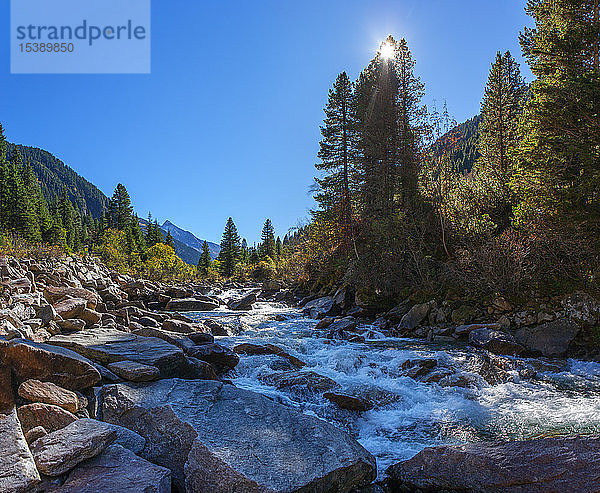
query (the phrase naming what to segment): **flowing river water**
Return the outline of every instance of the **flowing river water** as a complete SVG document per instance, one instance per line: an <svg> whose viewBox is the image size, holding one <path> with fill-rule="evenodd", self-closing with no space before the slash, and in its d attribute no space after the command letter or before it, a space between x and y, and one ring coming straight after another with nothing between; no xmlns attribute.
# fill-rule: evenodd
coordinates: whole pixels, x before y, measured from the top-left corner
<svg viewBox="0 0 600 493"><path fill-rule="evenodd" d="M304 317L300 311L277 303L256 303L250 312L235 312L224 310L187 314L197 319L211 318L241 329L239 335L228 337L216 337L218 343L232 347L241 343L274 344L306 363L305 371L311 371L334 380L341 387L334 391L369 399L374 405L373 409L363 412L341 410L323 397L322 392L313 392L303 387L276 388L269 380L269 376L291 368L286 367L286 361L275 355L242 356L239 364L229 377L239 387L261 393L285 405L327 421L349 432L376 457L380 477L389 465L410 458L427 446L454 444L484 440L510 440L579 434L583 435L600 433L600 364L573 360L522 359L514 361L537 372L536 379L522 379L516 370L509 371L509 382L490 384L479 375L477 352L465 345L435 345L419 339L387 338L376 332L364 344L326 339L325 332L315 330L316 320ZM421 382L404 375L402 365L407 359L435 358L440 366L450 368L469 378L472 383L470 388L455 387Z"/></svg>

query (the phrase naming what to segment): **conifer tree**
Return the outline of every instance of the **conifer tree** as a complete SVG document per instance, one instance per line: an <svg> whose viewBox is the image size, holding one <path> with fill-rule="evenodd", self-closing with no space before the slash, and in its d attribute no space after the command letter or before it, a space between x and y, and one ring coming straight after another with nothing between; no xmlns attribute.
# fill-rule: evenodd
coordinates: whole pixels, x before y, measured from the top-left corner
<svg viewBox="0 0 600 493"><path fill-rule="evenodd" d="M361 199L364 218L371 222L376 221L389 223L401 206L405 208L417 198L418 167L420 146L425 129L426 108L420 104L425 89L419 78L414 75L415 63L405 40L397 41L389 35L376 56L359 76L355 91L356 97L358 162L361 175Z"/></svg>
<svg viewBox="0 0 600 493"><path fill-rule="evenodd" d="M279 258L282 254L283 246L282 247L282 242L279 236L278 235L276 242L276 249L275 247L276 252L276 256Z"/></svg>
<svg viewBox="0 0 600 493"><path fill-rule="evenodd" d="M165 238L164 243L174 249L175 248L174 241L174 240L170 232L171 231L167 231L167 234Z"/></svg>
<svg viewBox="0 0 600 493"><path fill-rule="evenodd" d="M235 225L231 217L229 217L226 224L221 243L221 249L219 254L220 268L223 275L229 277L233 275L236 264L240 261L240 238Z"/></svg>
<svg viewBox="0 0 600 493"><path fill-rule="evenodd" d="M108 220L109 227L122 231L124 231L131 226L131 218L133 214L133 210L130 197L125 187L120 182L115 189L113 195L109 201Z"/></svg>
<svg viewBox="0 0 600 493"><path fill-rule="evenodd" d="M529 213L552 212L567 208L582 208L588 205L597 205L600 188L600 69L598 57L600 41L599 1L595 0L529 0L525 11L535 20L535 28L522 31L520 38L521 46L536 78L531 87L531 96L525 107L521 129L523 137L518 150L518 171L513 178L512 188L521 200L519 214L526 217Z"/></svg>
<svg viewBox="0 0 600 493"><path fill-rule="evenodd" d="M202 275L207 275L209 271L212 261L208 245L206 241L204 241L202 247L201 254L198 263L198 272Z"/></svg>
<svg viewBox="0 0 600 493"><path fill-rule="evenodd" d="M482 119L479 127L480 135L478 146L481 156L477 164L477 177L485 190L484 202L489 203L490 210L486 211L501 230L508 226L511 214L511 206L508 183L510 177L514 171L514 154L519 142L518 125L526 92L526 87L518 65L508 50L505 54L498 52L490 70L489 76L481 106Z"/></svg>
<svg viewBox="0 0 600 493"><path fill-rule="evenodd" d="M242 263L246 264L248 263L249 255L247 241L244 237L241 242L241 259Z"/></svg>
<svg viewBox="0 0 600 493"><path fill-rule="evenodd" d="M315 178L317 189L314 200L320 205L319 209L313 212L314 217L324 222L335 237L339 237L336 243L348 242L352 234L352 202L351 185L353 170L355 123L353 92L353 85L346 73L345 71L338 75L334 84L330 90L327 105L324 111L326 116L321 131L323 138L320 143L320 150L318 154L320 162L315 165L316 169L325 173L322 177Z"/></svg>
<svg viewBox="0 0 600 493"><path fill-rule="evenodd" d="M264 224L261 235L261 240L260 251L262 259L268 257L272 259L275 257L275 250L276 246L275 243L274 228L270 219L267 219Z"/></svg>

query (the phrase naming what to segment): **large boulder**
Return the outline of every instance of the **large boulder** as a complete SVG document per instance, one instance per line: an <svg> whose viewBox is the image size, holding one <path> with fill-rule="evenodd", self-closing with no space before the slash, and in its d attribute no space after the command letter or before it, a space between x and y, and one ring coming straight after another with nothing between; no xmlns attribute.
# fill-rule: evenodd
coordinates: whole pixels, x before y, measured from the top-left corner
<svg viewBox="0 0 600 493"><path fill-rule="evenodd" d="M473 330L469 334L469 343L474 346L485 349L495 354L517 355L521 355L525 352L525 348L515 340L513 336L507 333L486 328L481 328Z"/></svg>
<svg viewBox="0 0 600 493"><path fill-rule="evenodd" d="M600 491L600 438L584 438L564 439L546 438L548 439L494 443L474 443L458 446L443 446L426 448L410 460L393 465L387 471L393 485L401 485L428 491L451 490L482 492L526 493Z"/></svg>
<svg viewBox="0 0 600 493"><path fill-rule="evenodd" d="M44 291L44 297L49 303L53 304L66 298L78 298L86 300L86 304L87 308L94 310L101 298L96 294L88 289L62 286L60 287L48 286Z"/></svg>
<svg viewBox="0 0 600 493"><path fill-rule="evenodd" d="M346 492L373 480L375 476L375 459L346 433L321 420L298 413L259 394L217 382L173 379L147 384L120 384L103 387L103 416L106 421L122 425L134 430L146 438L147 445L143 452L144 458L170 469L176 484L181 490L220 493L235 491L250 493L302 491L327 491Z"/></svg>
<svg viewBox="0 0 600 493"><path fill-rule="evenodd" d="M211 364L224 372L232 369L239 363L239 356L233 351L227 347L214 343L212 344L206 344L197 346L189 351L188 354L193 357Z"/></svg>
<svg viewBox="0 0 600 493"><path fill-rule="evenodd" d="M170 300L166 307L166 310L171 311L211 311L219 307L219 302L211 298L202 296L202 297L176 299Z"/></svg>
<svg viewBox="0 0 600 493"><path fill-rule="evenodd" d="M432 302L427 303L423 303L414 305L402 318L398 327L400 329L411 330L419 326L427 317L432 307Z"/></svg>
<svg viewBox="0 0 600 493"><path fill-rule="evenodd" d="M44 381L50 381L62 387L73 390L80 390L93 386L101 380L101 376L91 361L70 350L42 343L36 343L20 339L15 339L7 343L0 341L0 358L12 367L18 379L22 381L32 378Z"/></svg>
<svg viewBox="0 0 600 493"><path fill-rule="evenodd" d="M170 344L178 347L184 351L191 349L194 345L194 342L188 337L182 333L148 327L144 327L132 331L133 334L144 337L154 337L159 338Z"/></svg>
<svg viewBox="0 0 600 493"><path fill-rule="evenodd" d="M46 431L51 432L61 429L75 421L77 417L68 411L56 405L41 403L32 403L21 406L17 410L17 414L23 430L25 432L39 426L43 427Z"/></svg>
<svg viewBox="0 0 600 493"><path fill-rule="evenodd" d="M61 335L53 336L48 342L53 345L69 348L86 357L105 365L115 362L126 360L134 361L147 365L157 367L163 377L180 376L182 371L187 365L183 351L177 347L155 337L145 337L109 328L97 328L86 330L66 336Z"/></svg>
<svg viewBox="0 0 600 493"><path fill-rule="evenodd" d="M39 471L48 476L58 476L67 472L86 459L96 456L116 439L116 431L108 424L91 419L80 419L61 429L44 436L32 443L30 448Z"/></svg>
<svg viewBox="0 0 600 493"><path fill-rule="evenodd" d="M131 451L116 444L108 447L101 454L78 465L69 475L64 483L55 493L107 492L132 493L171 493L171 474L169 469L153 464L137 456Z"/></svg>
<svg viewBox="0 0 600 493"><path fill-rule="evenodd" d="M24 399L33 402L39 402L58 406L72 413L76 413L79 409L79 398L75 392L65 389L50 382L44 382L34 379L29 379L21 384L18 389L18 395Z"/></svg>
<svg viewBox="0 0 600 493"><path fill-rule="evenodd" d="M15 493L31 491L36 483L40 482L40 477L22 431L14 407L8 414L0 413L0 490L4 493Z"/></svg>
<svg viewBox="0 0 600 493"><path fill-rule="evenodd" d="M79 298L71 298L59 302L53 305L55 310L63 319L80 318L86 308L87 303L86 300Z"/></svg>
<svg viewBox="0 0 600 493"><path fill-rule="evenodd" d="M248 343L243 343L234 347L233 351L239 354L256 355L268 355L266 354L276 355L289 361L293 365L298 368L306 367L306 363L291 355L278 346L271 344L259 345Z"/></svg>
<svg viewBox="0 0 600 493"><path fill-rule="evenodd" d="M580 329L576 323L566 319L557 319L557 320L541 325L534 327L524 327L518 330L515 334L517 341L523 345L530 351L548 357L558 357L563 356L567 353L570 344L578 334Z"/></svg>
<svg viewBox="0 0 600 493"><path fill-rule="evenodd" d="M158 379L160 376L160 372L157 367L142 364L134 361L124 360L111 363L107 366L107 369L124 379L134 382L139 382L152 381Z"/></svg>
<svg viewBox="0 0 600 493"><path fill-rule="evenodd" d="M252 309L252 304L257 301L257 292L252 292L237 300L232 300L227 303L228 308L235 311L250 310Z"/></svg>
<svg viewBox="0 0 600 493"><path fill-rule="evenodd" d="M321 319L325 317L330 315L334 316L339 314L340 310L339 306L335 305L333 297L322 297L309 302L303 307L303 313L314 319Z"/></svg>

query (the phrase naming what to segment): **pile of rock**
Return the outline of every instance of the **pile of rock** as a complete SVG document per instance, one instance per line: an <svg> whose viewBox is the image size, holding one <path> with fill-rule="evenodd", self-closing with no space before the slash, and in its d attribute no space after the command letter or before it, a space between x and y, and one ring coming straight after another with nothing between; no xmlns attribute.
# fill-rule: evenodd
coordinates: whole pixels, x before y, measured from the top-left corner
<svg viewBox="0 0 600 493"><path fill-rule="evenodd" d="M361 306L359 296L352 297L353 291L348 287L341 288L332 296L306 298L302 301L304 314L319 321L315 328L328 338L359 342L378 336L413 337L426 339L432 343L443 344L462 342L497 354L563 357L575 354L581 357L593 345L581 343L587 329L600 323L600 302L585 293L577 293L562 299L548 300L533 307L514 307L502 297L481 306L445 300L439 304L434 300L424 303L412 303L407 299L385 313L373 316L373 307Z"/></svg>
<svg viewBox="0 0 600 493"><path fill-rule="evenodd" d="M10 259L0 263L1 285L0 306L0 492L74 492L78 491L169 492L173 483L178 491L250 492L303 490L348 491L374 480L375 459L347 434L315 418L303 416L260 395L238 389L227 383L226 376L239 362L240 354L271 352L297 368L304 363L276 347L238 348L237 352L215 342L214 335L228 334L225 326L209 318L198 322L162 308L203 311L219 306L220 300L206 296L206 287L161 285L112 273L95 260L64 259L39 262ZM256 295L241 301L240 308L250 308Z"/></svg>

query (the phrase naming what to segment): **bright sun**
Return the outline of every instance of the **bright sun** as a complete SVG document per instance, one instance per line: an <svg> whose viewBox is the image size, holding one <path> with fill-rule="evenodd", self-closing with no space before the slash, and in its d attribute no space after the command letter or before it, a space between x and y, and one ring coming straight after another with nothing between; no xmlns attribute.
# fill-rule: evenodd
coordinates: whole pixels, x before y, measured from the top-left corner
<svg viewBox="0 0 600 493"><path fill-rule="evenodd" d="M394 54L394 47L389 43L385 42L383 43L382 43L380 47L379 52L381 56L384 60L389 60L393 58Z"/></svg>

